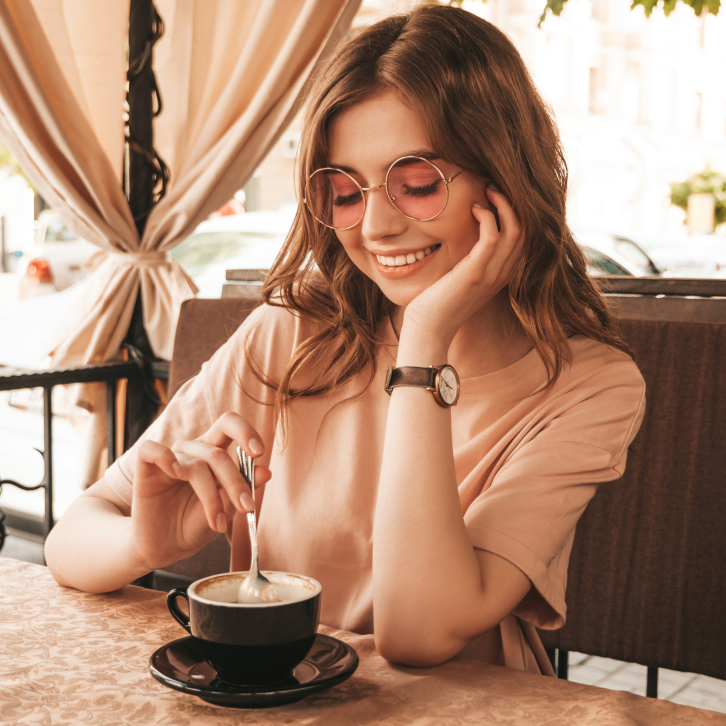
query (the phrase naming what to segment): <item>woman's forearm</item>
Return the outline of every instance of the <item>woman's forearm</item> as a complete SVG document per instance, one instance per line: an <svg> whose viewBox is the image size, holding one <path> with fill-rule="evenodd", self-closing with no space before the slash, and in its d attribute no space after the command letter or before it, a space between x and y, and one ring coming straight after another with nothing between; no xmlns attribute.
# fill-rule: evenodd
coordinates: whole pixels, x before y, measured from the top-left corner
<svg viewBox="0 0 726 726"><path fill-rule="evenodd" d="M451 410L438 405L429 391L421 388L400 387L393 390L388 414L382 466L375 519L373 549L374 615L377 647L390 659L423 664L430 660L446 660L464 647L481 621L481 600L483 593L479 565L463 520L455 473L451 425ZM446 363L448 348L431 335L408 333L403 327L396 365L428 366Z"/></svg>
<svg viewBox="0 0 726 726"><path fill-rule="evenodd" d="M46 541L45 554L47 565L58 584L88 592L97 593L113 591L149 572L135 555L131 546L131 518L126 516L112 503L99 497L83 495L77 498L51 532Z"/></svg>

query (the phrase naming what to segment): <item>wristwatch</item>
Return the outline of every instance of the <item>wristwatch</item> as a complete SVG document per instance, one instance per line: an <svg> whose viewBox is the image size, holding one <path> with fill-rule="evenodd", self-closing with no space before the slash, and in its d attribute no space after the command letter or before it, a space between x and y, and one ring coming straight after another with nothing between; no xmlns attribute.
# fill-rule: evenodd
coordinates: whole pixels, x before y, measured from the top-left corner
<svg viewBox="0 0 726 726"><path fill-rule="evenodd" d="M432 392L435 401L442 407L450 407L457 403L460 391L460 386L458 374L452 366L446 364L440 366L418 367L409 366L399 367L389 366L386 373L385 390L390 395L394 387L401 386L408 386L423 387Z"/></svg>

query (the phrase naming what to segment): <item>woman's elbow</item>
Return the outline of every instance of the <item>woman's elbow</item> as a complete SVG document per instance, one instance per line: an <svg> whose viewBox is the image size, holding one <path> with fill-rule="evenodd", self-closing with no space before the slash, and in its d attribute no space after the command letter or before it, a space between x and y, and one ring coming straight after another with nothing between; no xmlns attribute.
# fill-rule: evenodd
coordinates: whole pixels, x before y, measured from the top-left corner
<svg viewBox="0 0 726 726"><path fill-rule="evenodd" d="M456 655L465 647L466 643L460 643L448 638L435 638L407 637L401 634L393 635L384 635L375 633L375 643L377 652L386 660L392 663L406 666L423 668L441 665Z"/></svg>

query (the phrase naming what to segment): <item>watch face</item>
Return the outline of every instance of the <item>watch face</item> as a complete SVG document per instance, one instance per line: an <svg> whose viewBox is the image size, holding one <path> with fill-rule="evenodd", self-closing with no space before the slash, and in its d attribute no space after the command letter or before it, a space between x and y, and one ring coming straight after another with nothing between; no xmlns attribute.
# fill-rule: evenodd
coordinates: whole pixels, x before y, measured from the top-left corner
<svg viewBox="0 0 726 726"><path fill-rule="evenodd" d="M439 373L438 382L438 389L440 397L446 404L451 405L456 401L458 393L458 383L456 375L453 369L446 365Z"/></svg>

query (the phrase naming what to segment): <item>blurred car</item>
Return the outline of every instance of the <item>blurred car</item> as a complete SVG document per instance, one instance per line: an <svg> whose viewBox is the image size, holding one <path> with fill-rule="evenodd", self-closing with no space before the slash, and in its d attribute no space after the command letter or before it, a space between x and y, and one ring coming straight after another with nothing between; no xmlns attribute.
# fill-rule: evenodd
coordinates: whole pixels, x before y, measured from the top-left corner
<svg viewBox="0 0 726 726"><path fill-rule="evenodd" d="M89 279L85 279L61 292L20 301L0 307L0 367L5 366L16 368L41 369L48 366L48 351L53 344L55 338L76 302L82 298Z"/></svg>
<svg viewBox="0 0 726 726"><path fill-rule="evenodd" d="M651 256L662 266L667 267L670 274L680 277L707 278L726 278L726 236L714 234L707 235L693 234L684 237L653 239L648 245L648 250Z"/></svg>
<svg viewBox="0 0 726 726"><path fill-rule="evenodd" d="M649 255L640 245L628 237L597 229L575 228L573 232L575 238L591 260L592 274L596 275L619 274L635 275L639 277L663 275L664 271Z"/></svg>
<svg viewBox="0 0 726 726"><path fill-rule="evenodd" d="M199 288L198 297L220 298L228 269L269 269L283 245L294 217L293 208L276 212L250 212L240 215L220 216L202 222L189 237L172 250L172 256L180 262ZM23 301L0 309L0 366L39 368L47 364L45 357L48 344L77 300L81 298L86 284L86 274L84 270L80 282L52 295ZM623 254L611 254L602 248L612 249L598 238L601 246L582 244L587 260L590 275L641 275L643 269L624 259ZM96 248L90 244L87 252L95 252ZM644 253L646 270L650 258ZM584 235L578 234L578 240L582 242Z"/></svg>
<svg viewBox="0 0 726 726"><path fill-rule="evenodd" d="M172 256L181 264L199 288L198 297L220 298L228 269L269 269L280 251L294 218L294 209L284 209L277 212L250 212L238 215L220 216L202 222L189 237L171 251Z"/></svg>
<svg viewBox="0 0 726 726"><path fill-rule="evenodd" d="M22 300L64 290L79 281L85 278L88 273L83 265L99 248L76 235L67 228L54 213L45 210L38 219L40 243L35 243L31 249L20 257L15 272L18 279L18 296Z"/></svg>
<svg viewBox="0 0 726 726"><path fill-rule="evenodd" d="M294 217L294 209L277 212L252 212L240 215L215 217L200 224L192 235L172 251L172 256L178 260L200 288L198 297L220 298L227 269L269 269L283 244ZM640 246L628 238L596 230L578 230L575 234L587 258L588 273L594 276L613 275L647 276L660 274L660 269Z"/></svg>
<svg viewBox="0 0 726 726"><path fill-rule="evenodd" d="M592 277L598 277L612 275L617 275L634 276L634 273L604 253L584 245L580 245L585 255L588 275Z"/></svg>
<svg viewBox="0 0 726 726"><path fill-rule="evenodd" d="M220 297L227 269L269 269L281 248L294 217L294 211L287 210L280 212L256 212L210 219L200 224L191 235L173 250L172 254L181 264L199 287L198 297ZM88 282L87 273L82 269L79 281L58 292L55 284L51 285L51 295L30 295L18 302L0 307L0 366L36 369L46 367L48 362L46 356L51 341L76 302L81 299ZM96 253L96 246L84 243L86 252ZM74 236L59 243L63 244L79 238ZM30 260L26 260L26 270L30 265ZM55 263L51 257L51 269Z"/></svg>

